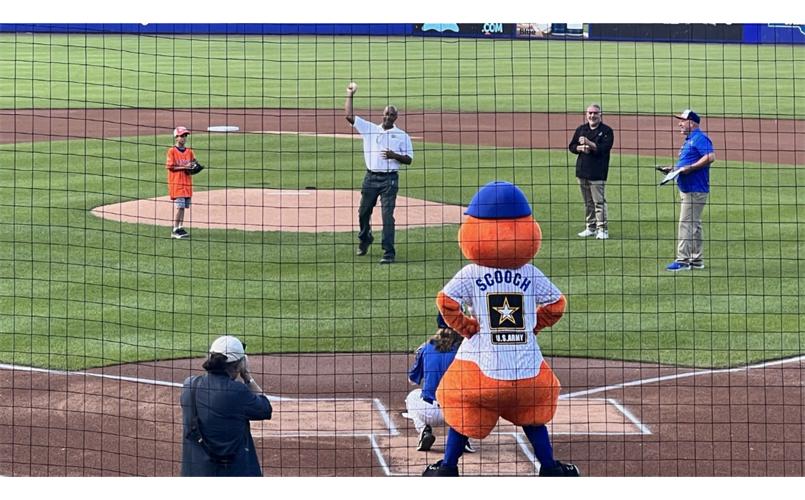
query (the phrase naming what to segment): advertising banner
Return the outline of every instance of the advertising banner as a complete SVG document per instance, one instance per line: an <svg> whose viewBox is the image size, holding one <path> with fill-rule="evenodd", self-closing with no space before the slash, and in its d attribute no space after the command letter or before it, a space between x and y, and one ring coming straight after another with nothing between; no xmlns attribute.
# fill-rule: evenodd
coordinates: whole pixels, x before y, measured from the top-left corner
<svg viewBox="0 0 805 500"><path fill-rule="evenodd" d="M417 23L413 25L413 35L449 37L499 37L510 38L514 36L515 26L513 23Z"/></svg>
<svg viewBox="0 0 805 500"><path fill-rule="evenodd" d="M681 42L704 42L739 43L744 41L743 32L743 24L589 24L589 38L601 40L659 41L664 42L676 41Z"/></svg>

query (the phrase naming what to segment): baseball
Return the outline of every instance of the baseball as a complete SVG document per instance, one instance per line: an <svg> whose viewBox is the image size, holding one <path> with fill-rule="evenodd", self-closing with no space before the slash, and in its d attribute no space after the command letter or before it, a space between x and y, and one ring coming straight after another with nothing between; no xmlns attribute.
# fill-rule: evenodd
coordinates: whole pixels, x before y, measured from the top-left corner
<svg viewBox="0 0 805 500"><path fill-rule="evenodd" d="M347 90L353 91L353 92L357 90L357 84L353 82L348 85L348 89Z"/></svg>

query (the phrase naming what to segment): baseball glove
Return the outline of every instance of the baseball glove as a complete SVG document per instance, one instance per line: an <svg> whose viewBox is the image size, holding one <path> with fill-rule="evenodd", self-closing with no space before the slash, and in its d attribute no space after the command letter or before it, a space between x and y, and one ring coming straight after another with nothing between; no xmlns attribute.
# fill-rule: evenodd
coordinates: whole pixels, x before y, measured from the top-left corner
<svg viewBox="0 0 805 500"><path fill-rule="evenodd" d="M202 171L205 167L196 160L194 160L193 166L189 171L189 175L194 175Z"/></svg>

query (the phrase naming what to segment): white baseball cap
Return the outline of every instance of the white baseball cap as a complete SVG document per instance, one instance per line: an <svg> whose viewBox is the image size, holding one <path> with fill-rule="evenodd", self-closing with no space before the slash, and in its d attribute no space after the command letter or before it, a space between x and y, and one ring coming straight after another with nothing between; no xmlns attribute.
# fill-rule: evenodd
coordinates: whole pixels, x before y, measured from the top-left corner
<svg viewBox="0 0 805 500"><path fill-rule="evenodd" d="M178 137L184 134L190 134L189 130L185 127L183 126L179 126L175 128L174 133L174 137Z"/></svg>
<svg viewBox="0 0 805 500"><path fill-rule="evenodd" d="M208 353L217 353L226 355L228 362L235 362L241 360L245 355L244 347L240 340L233 336L221 336L213 342Z"/></svg>
<svg viewBox="0 0 805 500"><path fill-rule="evenodd" d="M700 119L699 115L690 109L687 109L678 115L675 115L675 118L682 120L690 120L700 125Z"/></svg>

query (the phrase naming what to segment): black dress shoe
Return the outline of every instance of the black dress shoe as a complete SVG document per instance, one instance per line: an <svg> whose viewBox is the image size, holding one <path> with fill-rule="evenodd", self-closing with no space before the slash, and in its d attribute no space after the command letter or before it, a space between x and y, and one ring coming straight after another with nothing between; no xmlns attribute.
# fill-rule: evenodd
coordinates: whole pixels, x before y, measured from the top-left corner
<svg viewBox="0 0 805 500"><path fill-rule="evenodd" d="M390 264L394 262L394 257L388 256L383 256L379 263L382 264Z"/></svg>

